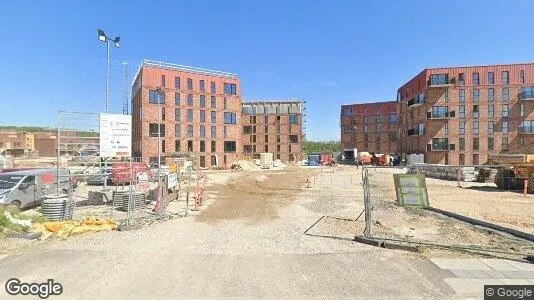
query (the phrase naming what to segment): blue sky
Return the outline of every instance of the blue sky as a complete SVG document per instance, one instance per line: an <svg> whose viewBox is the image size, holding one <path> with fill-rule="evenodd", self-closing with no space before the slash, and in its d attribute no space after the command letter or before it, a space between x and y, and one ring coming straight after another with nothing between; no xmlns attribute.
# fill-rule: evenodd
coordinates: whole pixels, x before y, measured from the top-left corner
<svg viewBox="0 0 534 300"><path fill-rule="evenodd" d="M175 1L165 0L143 1L138 0L78 1L3 1L0 13L0 63L2 70L0 85L0 124L55 126L57 110L103 111L105 95L105 45L97 40L96 29L101 28L111 35L121 35L121 49L111 49L112 66L111 71L110 112L120 113L122 108L121 75L120 61L130 62L130 82L142 58L146 58L237 73L241 79L243 99L260 99L296 97L307 99L307 133L311 140L339 139L339 112L341 104L395 99L396 89L426 67L533 62L534 46L529 15L534 9L534 1L294 1Z"/></svg>

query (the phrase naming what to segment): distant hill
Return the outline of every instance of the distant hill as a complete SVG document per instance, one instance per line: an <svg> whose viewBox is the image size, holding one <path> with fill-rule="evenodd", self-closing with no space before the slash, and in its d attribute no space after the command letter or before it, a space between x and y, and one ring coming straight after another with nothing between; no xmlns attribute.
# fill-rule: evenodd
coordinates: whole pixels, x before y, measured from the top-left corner
<svg viewBox="0 0 534 300"><path fill-rule="evenodd" d="M16 131L34 133L45 131L56 130L56 128L43 127L31 126L0 126L0 130L11 131ZM79 137L97 137L99 136L98 132L84 131L77 131L76 136Z"/></svg>

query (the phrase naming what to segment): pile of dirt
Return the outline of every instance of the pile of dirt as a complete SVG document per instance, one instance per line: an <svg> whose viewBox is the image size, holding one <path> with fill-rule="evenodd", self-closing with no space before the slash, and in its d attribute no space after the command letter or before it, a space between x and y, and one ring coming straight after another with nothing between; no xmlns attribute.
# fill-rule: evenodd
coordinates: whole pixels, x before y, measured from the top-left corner
<svg viewBox="0 0 534 300"><path fill-rule="evenodd" d="M242 170L246 171L255 170L260 170L261 168L252 162L250 161L244 160L240 160L231 164L230 167L231 170Z"/></svg>

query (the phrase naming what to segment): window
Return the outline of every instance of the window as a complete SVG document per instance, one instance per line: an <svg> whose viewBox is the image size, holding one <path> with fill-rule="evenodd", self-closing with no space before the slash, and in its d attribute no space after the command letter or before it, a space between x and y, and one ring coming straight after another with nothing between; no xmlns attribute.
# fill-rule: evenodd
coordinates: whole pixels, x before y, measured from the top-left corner
<svg viewBox="0 0 534 300"><path fill-rule="evenodd" d="M349 126L345 126L344 129L344 133L353 133L354 130L353 127Z"/></svg>
<svg viewBox="0 0 534 300"><path fill-rule="evenodd" d="M379 114L375 115L375 123L381 123L381 116L382 115Z"/></svg>
<svg viewBox="0 0 534 300"><path fill-rule="evenodd" d="M193 132L194 134L193 129L193 125L188 125L188 138L192 138L193 136Z"/></svg>
<svg viewBox="0 0 534 300"><path fill-rule="evenodd" d="M493 134L494 132L494 123L493 121L489 121L488 124L488 134Z"/></svg>
<svg viewBox="0 0 534 300"><path fill-rule="evenodd" d="M465 154L459 154L459 165L464 165L465 163Z"/></svg>
<svg viewBox="0 0 534 300"><path fill-rule="evenodd" d="M226 109L227 109L227 98L224 98L223 101L223 108Z"/></svg>
<svg viewBox="0 0 534 300"><path fill-rule="evenodd" d="M398 117L397 114L390 114L388 119L390 123L396 123L398 121Z"/></svg>
<svg viewBox="0 0 534 300"><path fill-rule="evenodd" d="M289 143L298 143L298 135L289 135Z"/></svg>
<svg viewBox="0 0 534 300"><path fill-rule="evenodd" d="M180 152L181 150L180 140L175 140L175 152Z"/></svg>
<svg viewBox="0 0 534 300"><path fill-rule="evenodd" d="M267 143L268 143L268 135L264 135L264 142Z"/></svg>
<svg viewBox="0 0 534 300"><path fill-rule="evenodd" d="M524 138L525 137L521 137L520 140L520 145L523 146L525 145Z"/></svg>
<svg viewBox="0 0 534 300"><path fill-rule="evenodd" d="M298 122L298 115L296 114L290 114L289 117L289 124L297 124Z"/></svg>
<svg viewBox="0 0 534 300"><path fill-rule="evenodd" d="M161 75L161 85L162 87L166 87L166 84L165 75Z"/></svg>
<svg viewBox="0 0 534 300"><path fill-rule="evenodd" d="M206 115L204 110L200 110L200 122L203 123L205 122L206 116Z"/></svg>
<svg viewBox="0 0 534 300"><path fill-rule="evenodd" d="M479 102L479 89L473 89L472 92L472 96L473 102Z"/></svg>
<svg viewBox="0 0 534 300"><path fill-rule="evenodd" d="M166 116L165 112L165 108L163 105L161 108L161 120L164 121L165 121L165 114Z"/></svg>
<svg viewBox="0 0 534 300"><path fill-rule="evenodd" d="M509 72L507 71L502 71L502 84L509 84Z"/></svg>
<svg viewBox="0 0 534 300"><path fill-rule="evenodd" d="M520 116L523 117L524 117L524 107L523 103L521 103L520 108Z"/></svg>
<svg viewBox="0 0 534 300"><path fill-rule="evenodd" d="M175 121L179 121L178 122L180 121L180 110L179 108L175 108Z"/></svg>
<svg viewBox="0 0 534 300"><path fill-rule="evenodd" d="M461 135L465 134L465 123L466 122L462 121L460 122L459 123L459 134Z"/></svg>
<svg viewBox="0 0 534 300"><path fill-rule="evenodd" d="M473 124L473 134L479 134L479 123L478 121L474 121Z"/></svg>
<svg viewBox="0 0 534 300"><path fill-rule="evenodd" d="M459 92L459 102L465 102L465 91L464 89L460 89Z"/></svg>
<svg viewBox="0 0 534 300"><path fill-rule="evenodd" d="M504 102L508 102L509 100L509 88L503 88L502 91L502 101Z"/></svg>
<svg viewBox="0 0 534 300"><path fill-rule="evenodd" d="M465 85L465 82L464 73L459 73L458 75L458 79L459 85Z"/></svg>
<svg viewBox="0 0 534 300"><path fill-rule="evenodd" d="M234 152L236 151L236 142L234 141L225 141L224 144L224 151L225 153Z"/></svg>
<svg viewBox="0 0 534 300"><path fill-rule="evenodd" d="M180 77L175 77L175 89L178 90L180 89Z"/></svg>
<svg viewBox="0 0 534 300"><path fill-rule="evenodd" d="M181 128L180 124L176 123L178 124L175 124L175 137L181 137Z"/></svg>
<svg viewBox="0 0 534 300"><path fill-rule="evenodd" d="M264 118L264 123L267 124L269 123L269 120L268 115L265 115ZM267 130L266 131L267 133Z"/></svg>
<svg viewBox="0 0 534 300"><path fill-rule="evenodd" d="M523 84L525 83L525 75L524 70L520 70L520 83Z"/></svg>
<svg viewBox="0 0 534 300"><path fill-rule="evenodd" d="M348 108L344 108L344 115L347 116L352 116L353 114L353 109L350 107L346 107Z"/></svg>
<svg viewBox="0 0 534 300"><path fill-rule="evenodd" d="M216 126L211 126L211 138L216 138Z"/></svg>
<svg viewBox="0 0 534 300"><path fill-rule="evenodd" d="M493 102L494 100L494 88L489 88L488 91L488 102Z"/></svg>
<svg viewBox="0 0 534 300"><path fill-rule="evenodd" d="M206 106L206 96L204 95L200 95L200 106L201 108L205 108Z"/></svg>
<svg viewBox="0 0 534 300"><path fill-rule="evenodd" d="M448 84L449 82L448 78L448 74L434 74L430 75L430 85L439 85Z"/></svg>
<svg viewBox="0 0 534 300"><path fill-rule="evenodd" d="M149 93L149 103L160 104L164 104L165 102L165 93L160 93L156 90L150 90Z"/></svg>
<svg viewBox="0 0 534 300"><path fill-rule="evenodd" d="M509 125L508 121L503 121L502 124L502 132L503 134L507 134L508 133Z"/></svg>
<svg viewBox="0 0 534 300"><path fill-rule="evenodd" d="M268 149L268 145L265 145L264 147L264 151L266 152L270 151Z"/></svg>
<svg viewBox="0 0 534 300"><path fill-rule="evenodd" d="M432 141L432 150L448 150L449 147L448 138L433 138Z"/></svg>
<svg viewBox="0 0 534 300"><path fill-rule="evenodd" d="M534 120L525 120L520 123L520 128L519 128L521 133L534 133Z"/></svg>
<svg viewBox="0 0 534 300"><path fill-rule="evenodd" d="M364 126L364 132L369 132L368 126L366 123Z"/></svg>
<svg viewBox="0 0 534 300"><path fill-rule="evenodd" d="M205 82L204 80L200 80L199 84L199 88L201 92L205 92Z"/></svg>
<svg viewBox="0 0 534 300"><path fill-rule="evenodd" d="M494 116L494 106L492 105L488 105L488 118L493 118Z"/></svg>
<svg viewBox="0 0 534 300"><path fill-rule="evenodd" d="M229 95L236 95L236 84L224 83L224 94Z"/></svg>
<svg viewBox="0 0 534 300"><path fill-rule="evenodd" d="M187 87L189 91L192 91L193 89L193 80L191 78L187 78Z"/></svg>
<svg viewBox="0 0 534 300"><path fill-rule="evenodd" d="M488 75L488 84L492 84L490 85L494 84L494 72L489 72L487 73Z"/></svg>
<svg viewBox="0 0 534 300"><path fill-rule="evenodd" d="M212 124L216 124L216 113L215 111L211 111L211 122Z"/></svg>
<svg viewBox="0 0 534 300"><path fill-rule="evenodd" d="M417 99L417 103L421 104L425 103L424 102L425 97L423 92L422 92L418 94Z"/></svg>
<svg viewBox="0 0 534 300"><path fill-rule="evenodd" d="M201 138L205 138L205 125L200 125L200 136Z"/></svg>
<svg viewBox="0 0 534 300"><path fill-rule="evenodd" d="M473 138L473 150L479 150L479 138Z"/></svg>
<svg viewBox="0 0 534 300"><path fill-rule="evenodd" d="M180 94L179 92L175 92L175 105L179 106L180 104Z"/></svg>
<svg viewBox="0 0 534 300"><path fill-rule="evenodd" d="M211 81L210 84L210 92L214 94L216 93L216 83L213 81Z"/></svg>
<svg viewBox="0 0 534 300"><path fill-rule="evenodd" d="M216 96L211 96L211 108L216 108Z"/></svg>
<svg viewBox="0 0 534 300"><path fill-rule="evenodd" d="M431 110L431 118L447 118L448 116L448 107L446 106L433 106Z"/></svg>
<svg viewBox="0 0 534 300"><path fill-rule="evenodd" d="M475 85L479 85L479 73L473 73L472 76L472 84Z"/></svg>
<svg viewBox="0 0 534 300"><path fill-rule="evenodd" d="M370 116L366 115L364 117L364 123L367 124L369 123L369 117Z"/></svg>
<svg viewBox="0 0 534 300"><path fill-rule="evenodd" d="M236 113L226 112L224 112L224 123L227 124L236 124Z"/></svg>
<svg viewBox="0 0 534 300"><path fill-rule="evenodd" d="M187 112L187 122L193 122L193 111L192 109L188 109Z"/></svg>
<svg viewBox="0 0 534 300"><path fill-rule="evenodd" d="M465 118L465 107L464 105L460 105L459 108L459 118Z"/></svg>
<svg viewBox="0 0 534 300"><path fill-rule="evenodd" d="M492 137L488 138L488 150L494 150L494 138L490 138Z"/></svg>
<svg viewBox="0 0 534 300"><path fill-rule="evenodd" d="M216 152L216 141L211 141L211 152Z"/></svg>
<svg viewBox="0 0 534 300"><path fill-rule="evenodd" d="M194 141L190 140L188 142L188 151L193 151L193 142Z"/></svg>
<svg viewBox="0 0 534 300"><path fill-rule="evenodd" d="M448 153L446 153L445 156L445 165L448 165L449 164Z"/></svg>
<svg viewBox="0 0 534 300"><path fill-rule="evenodd" d="M502 107L502 117L508 117L509 115L509 105L507 104L503 104Z"/></svg>
<svg viewBox="0 0 534 300"><path fill-rule="evenodd" d="M448 135L449 130L448 129L448 123L445 123L444 128L444 134Z"/></svg>
<svg viewBox="0 0 534 300"><path fill-rule="evenodd" d="M459 149L460 151L464 151L465 149L465 138L459 138Z"/></svg>
<svg viewBox="0 0 534 300"><path fill-rule="evenodd" d="M227 138L227 127L225 126L223 126L223 138Z"/></svg>
<svg viewBox="0 0 534 300"><path fill-rule="evenodd" d="M479 154L473 154L473 159L472 164L474 165L478 165L479 163Z"/></svg>
<svg viewBox="0 0 534 300"><path fill-rule="evenodd" d="M504 151L508 151L508 138L502 138L501 150Z"/></svg>
<svg viewBox="0 0 534 300"><path fill-rule="evenodd" d="M162 140L161 143L161 152L163 152L164 154L165 150L165 140Z"/></svg>
<svg viewBox="0 0 534 300"><path fill-rule="evenodd" d="M445 103L448 103L449 99L449 94L448 90L445 90L444 95L444 99Z"/></svg>
<svg viewBox="0 0 534 300"><path fill-rule="evenodd" d="M479 105L473 105L473 118L479 118Z"/></svg>
<svg viewBox="0 0 534 300"><path fill-rule="evenodd" d="M192 94L188 94L187 97L187 106L192 107L193 105L193 96Z"/></svg>
<svg viewBox="0 0 534 300"><path fill-rule="evenodd" d="M149 123L149 136L152 137L158 137L158 124L156 123ZM160 137L165 137L165 124L159 124L159 129Z"/></svg>
<svg viewBox="0 0 534 300"><path fill-rule="evenodd" d="M393 142L397 141L397 133L395 132L389 132L389 141Z"/></svg>
<svg viewBox="0 0 534 300"><path fill-rule="evenodd" d="M253 133L252 130L252 126L243 126L243 133L247 134L251 134Z"/></svg>
<svg viewBox="0 0 534 300"><path fill-rule="evenodd" d="M264 128L264 132L267 133L268 133L269 129L268 131L268 125L265 125Z"/></svg>
<svg viewBox="0 0 534 300"><path fill-rule="evenodd" d="M277 135L277 143L280 143L281 137L280 139L280 135Z"/></svg>

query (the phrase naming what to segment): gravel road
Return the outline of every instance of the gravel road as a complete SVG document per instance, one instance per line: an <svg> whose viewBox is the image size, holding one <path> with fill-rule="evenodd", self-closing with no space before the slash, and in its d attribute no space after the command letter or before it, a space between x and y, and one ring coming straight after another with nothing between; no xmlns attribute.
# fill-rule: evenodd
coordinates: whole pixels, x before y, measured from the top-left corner
<svg viewBox="0 0 534 300"><path fill-rule="evenodd" d="M151 299L251 297L301 298L305 297L422 299L451 298L451 290L440 280L444 276L423 256L369 246L352 242L350 238L363 230L363 217L358 218L363 207L361 187L361 172L349 167L336 170L307 168L289 166L281 170L211 174L210 196L200 212L186 217L153 224L135 231L123 232L111 232L73 237L65 241L52 241L43 243L24 253L0 259L0 278L3 283L9 278L16 277L26 282L43 282L50 277L64 286L64 293L58 298L73 299ZM0 300L7 296L3 287L0 291ZM310 178L310 188L306 187L306 178Z"/></svg>

